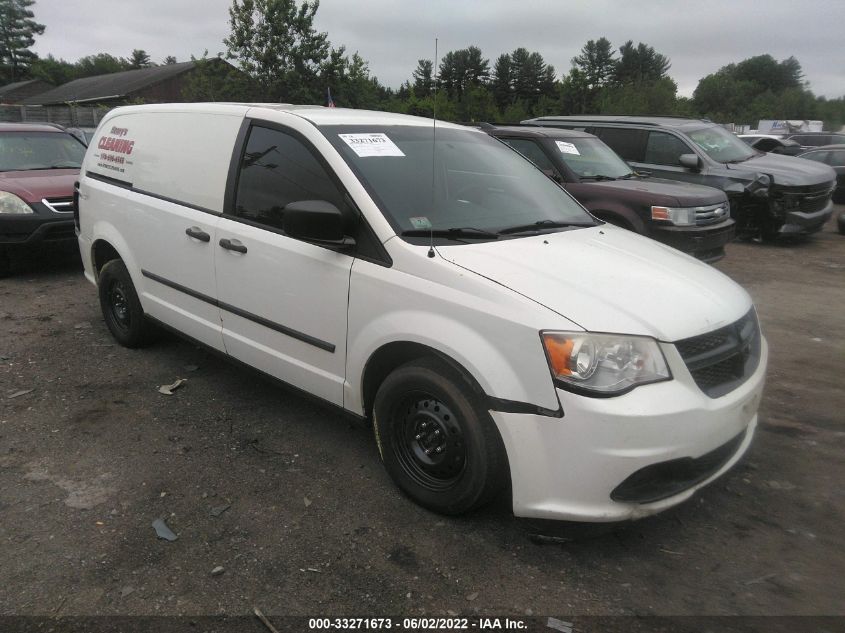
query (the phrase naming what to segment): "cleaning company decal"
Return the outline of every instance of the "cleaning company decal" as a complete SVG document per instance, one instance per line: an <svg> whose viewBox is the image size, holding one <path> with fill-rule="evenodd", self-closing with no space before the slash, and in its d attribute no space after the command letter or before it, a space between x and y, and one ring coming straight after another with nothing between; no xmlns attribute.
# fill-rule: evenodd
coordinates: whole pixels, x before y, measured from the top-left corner
<svg viewBox="0 0 845 633"><path fill-rule="evenodd" d="M97 148L101 151L94 156L98 159L97 165L101 168L119 173L125 173L125 165L131 165L132 163L128 158L132 153L135 141L128 137L129 132L128 128L123 128L114 126L109 131L98 140Z"/></svg>

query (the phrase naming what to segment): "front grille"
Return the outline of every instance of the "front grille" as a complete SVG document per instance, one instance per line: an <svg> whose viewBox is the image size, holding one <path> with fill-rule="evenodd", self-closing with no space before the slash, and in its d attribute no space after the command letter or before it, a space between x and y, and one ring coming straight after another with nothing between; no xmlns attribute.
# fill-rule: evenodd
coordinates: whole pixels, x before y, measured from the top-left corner
<svg viewBox="0 0 845 633"><path fill-rule="evenodd" d="M820 185L801 187L773 187L773 200L780 204L786 211L791 212L797 211L806 213L810 213L822 210L827 206L835 183L824 183Z"/></svg>
<svg viewBox="0 0 845 633"><path fill-rule="evenodd" d="M675 342L675 345L699 388L710 397L716 398L726 394L738 387L756 370L760 360L761 336L756 314L753 307L744 317L732 324L709 333Z"/></svg>
<svg viewBox="0 0 845 633"><path fill-rule="evenodd" d="M695 209L696 217L696 225L706 225L724 221L730 214L726 203L720 203L720 204L698 207Z"/></svg>
<svg viewBox="0 0 845 633"><path fill-rule="evenodd" d="M74 201L72 196L68 196L64 197L44 198L41 202L51 210L58 213L72 213L74 209Z"/></svg>

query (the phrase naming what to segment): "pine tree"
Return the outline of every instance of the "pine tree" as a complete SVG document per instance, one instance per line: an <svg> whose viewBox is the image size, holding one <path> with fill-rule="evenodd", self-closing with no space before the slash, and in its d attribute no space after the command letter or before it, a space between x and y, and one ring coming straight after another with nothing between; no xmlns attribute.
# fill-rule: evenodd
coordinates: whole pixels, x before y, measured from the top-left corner
<svg viewBox="0 0 845 633"><path fill-rule="evenodd" d="M35 0L0 0L0 67L0 72L10 82L18 81L27 75L30 65L38 56L29 49L35 43L34 36L43 34L45 26L36 22L30 7L35 4Z"/></svg>

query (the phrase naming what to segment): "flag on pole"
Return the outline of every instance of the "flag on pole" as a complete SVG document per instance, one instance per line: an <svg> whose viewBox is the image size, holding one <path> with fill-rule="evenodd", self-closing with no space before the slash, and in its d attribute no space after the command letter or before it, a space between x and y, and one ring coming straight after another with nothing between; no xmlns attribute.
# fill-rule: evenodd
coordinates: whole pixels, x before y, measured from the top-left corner
<svg viewBox="0 0 845 633"><path fill-rule="evenodd" d="M335 104L332 98L330 88L327 88L327 107L331 108L335 108Z"/></svg>

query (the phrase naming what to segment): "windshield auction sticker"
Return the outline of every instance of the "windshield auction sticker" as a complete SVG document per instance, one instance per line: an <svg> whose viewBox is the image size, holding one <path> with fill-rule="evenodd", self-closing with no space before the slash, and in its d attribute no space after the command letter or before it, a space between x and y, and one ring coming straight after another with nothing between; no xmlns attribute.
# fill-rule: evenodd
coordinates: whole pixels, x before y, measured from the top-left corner
<svg viewBox="0 0 845 633"><path fill-rule="evenodd" d="M403 157L406 155L383 133L355 133L353 134L339 134L339 137L360 157L369 157L388 156Z"/></svg>
<svg viewBox="0 0 845 633"><path fill-rule="evenodd" d="M580 155L580 153L575 145L571 143L560 141L555 141L556 144L560 152L563 153L576 155Z"/></svg>

